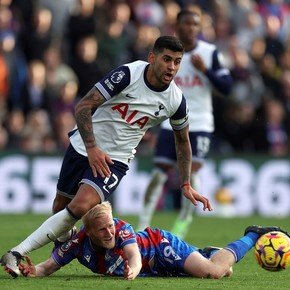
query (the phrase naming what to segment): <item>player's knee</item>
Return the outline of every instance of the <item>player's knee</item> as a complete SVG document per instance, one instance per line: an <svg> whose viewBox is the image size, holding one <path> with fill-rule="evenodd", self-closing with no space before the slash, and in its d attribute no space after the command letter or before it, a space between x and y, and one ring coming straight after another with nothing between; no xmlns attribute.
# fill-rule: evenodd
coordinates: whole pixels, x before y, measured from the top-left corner
<svg viewBox="0 0 290 290"><path fill-rule="evenodd" d="M84 183L80 186L78 191L74 198L72 199L68 205L68 209L72 212L73 215L79 218L80 218L85 215L88 211L96 205L102 202L100 196L102 195L98 193L94 188L89 185Z"/></svg>
<svg viewBox="0 0 290 290"><path fill-rule="evenodd" d="M70 203L67 207L69 211L71 214L79 219L83 217L92 207L91 205L91 207L86 204L82 204Z"/></svg>
<svg viewBox="0 0 290 290"><path fill-rule="evenodd" d="M52 207L52 211L54 214L64 209L70 201L71 200L66 197L58 195L56 195L55 199L54 199Z"/></svg>
<svg viewBox="0 0 290 290"><path fill-rule="evenodd" d="M85 200L79 201L81 200L75 201L77 200L73 200L68 204L67 208L69 209L73 216L80 218L81 218L92 208L100 202L96 201L91 201Z"/></svg>
<svg viewBox="0 0 290 290"><path fill-rule="evenodd" d="M53 214L54 214L62 210L64 207L60 206L62 205L60 204L56 201L53 202L52 210Z"/></svg>

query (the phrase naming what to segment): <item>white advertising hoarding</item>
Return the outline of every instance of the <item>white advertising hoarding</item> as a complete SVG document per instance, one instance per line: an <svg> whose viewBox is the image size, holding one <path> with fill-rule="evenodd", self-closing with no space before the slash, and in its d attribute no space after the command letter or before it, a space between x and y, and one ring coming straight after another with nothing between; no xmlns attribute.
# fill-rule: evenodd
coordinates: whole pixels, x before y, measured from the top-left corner
<svg viewBox="0 0 290 290"><path fill-rule="evenodd" d="M220 206L215 199L216 192L222 188L226 188L233 198L229 214L237 216L246 216L256 214L267 216L290 216L290 161L286 159L276 159L262 158L258 162L245 158L232 157L217 160L209 158L202 171L202 193L210 199L215 210L210 213L202 211L201 207L197 207L197 213L211 215L219 214ZM62 160L59 156L29 156L18 154L0 155L0 213L21 213L25 212L50 213L56 190L56 184ZM137 157L130 165L130 169L114 193L113 200L114 209L117 214L139 214L145 190L150 178L150 168L140 170L138 165L139 161Z"/></svg>

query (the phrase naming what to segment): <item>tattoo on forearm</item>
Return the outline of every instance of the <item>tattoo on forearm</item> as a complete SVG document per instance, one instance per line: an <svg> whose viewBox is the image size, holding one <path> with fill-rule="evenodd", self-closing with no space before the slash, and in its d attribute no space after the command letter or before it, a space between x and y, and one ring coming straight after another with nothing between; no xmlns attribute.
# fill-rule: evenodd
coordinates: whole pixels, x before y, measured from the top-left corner
<svg viewBox="0 0 290 290"><path fill-rule="evenodd" d="M192 154L191 150L190 143L187 136L182 135L184 134L179 134L177 135L176 146L177 162L179 170L180 177L182 182L190 180L191 167L192 159Z"/></svg>
<svg viewBox="0 0 290 290"><path fill-rule="evenodd" d="M190 168L191 168L191 153L187 149L185 146L180 146L180 148L178 148L177 153L178 166L180 174L180 176L183 181L188 180L190 180L190 170L187 169Z"/></svg>
<svg viewBox="0 0 290 290"><path fill-rule="evenodd" d="M93 133L92 116L92 112L96 109L104 102L104 98L99 94L95 88L93 88L83 97L77 105L75 111L75 115L76 121L78 128L83 140L86 147L87 148L91 148L95 146L96 146L95 138Z"/></svg>

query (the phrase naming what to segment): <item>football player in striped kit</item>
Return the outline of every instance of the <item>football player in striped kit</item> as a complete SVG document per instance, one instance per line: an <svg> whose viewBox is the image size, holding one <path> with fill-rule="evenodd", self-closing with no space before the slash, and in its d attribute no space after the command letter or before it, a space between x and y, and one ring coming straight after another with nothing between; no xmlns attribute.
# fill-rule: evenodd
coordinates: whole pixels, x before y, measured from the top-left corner
<svg viewBox="0 0 290 290"><path fill-rule="evenodd" d="M187 243L171 233L161 229L149 227L142 231L135 233L131 225L124 221L113 217L110 203L106 201L93 207L83 218L83 226L78 233L65 243L54 249L49 259L35 266L30 259L26 257L27 263L19 265L21 271L24 276L33 277L49 276L76 258L80 263L95 273L113 276L123 276L128 280L132 280L139 276L191 276L201 278L221 278L225 276L231 276L233 272L232 266L243 258L246 253L250 251L262 234L272 231L280 231L289 234L278 227L272 227L250 226L246 228L244 236L228 244L224 248L208 247L201 249Z"/></svg>
<svg viewBox="0 0 290 290"><path fill-rule="evenodd" d="M200 190L200 181L199 172L203 164L205 158L210 148L211 139L214 128L214 121L212 99L212 90L215 90L221 94L225 95L229 95L232 85L232 80L229 70L225 68L222 62L222 57L214 44L210 44L197 38L201 29L201 16L196 11L186 10L181 10L177 16L176 27L176 34L184 45L185 51L179 70L174 79L176 83L182 91L186 99L189 109L189 133L192 149L192 162L190 182L195 189ZM166 121L161 124L161 129L159 134L154 157L154 168L153 173L145 194L143 210L140 212L138 230L141 230L150 225L157 203L163 191L163 187L167 179L167 173L175 166L177 158L174 148L174 129L171 128L169 122ZM185 237L191 223L193 207L182 197L181 210L172 231L181 238Z"/></svg>
<svg viewBox="0 0 290 290"><path fill-rule="evenodd" d="M47 219L44 223L22 242L2 256L1 263L12 271L8 272L16 278L20 273L18 266L22 256L47 244L58 239L65 240L71 236L70 231L78 220L93 207L108 198L116 188L128 169L128 164L134 156L135 149L148 128L158 125L168 117L175 132L176 146L181 185L183 184L183 194L195 205L201 201L204 210L212 210L210 202L190 186L191 148L188 133L188 118L186 101L182 93L173 80L178 70L184 51L183 44L174 36L161 36L156 41L148 57L148 62L138 61L121 66L113 70L95 85L80 101L77 105L75 114L77 127L69 133L70 139L70 145L65 154L57 185L57 192L53 207L54 215Z"/></svg>

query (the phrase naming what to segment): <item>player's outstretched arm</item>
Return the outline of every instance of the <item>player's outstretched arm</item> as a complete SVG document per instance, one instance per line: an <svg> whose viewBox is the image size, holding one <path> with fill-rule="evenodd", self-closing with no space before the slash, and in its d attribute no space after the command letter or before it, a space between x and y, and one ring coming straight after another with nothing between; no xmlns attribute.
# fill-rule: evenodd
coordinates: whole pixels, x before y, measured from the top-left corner
<svg viewBox="0 0 290 290"><path fill-rule="evenodd" d="M174 130L177 161L178 168L181 181L181 188L183 195L187 198L196 206L199 201L203 204L203 210L208 209L210 212L212 209L209 200L205 197L201 195L191 187L190 183L190 179L192 162L192 154L190 141L188 133L188 126L180 130Z"/></svg>
<svg viewBox="0 0 290 290"><path fill-rule="evenodd" d="M94 176L98 176L96 175L99 174L103 177L110 177L111 172L110 171L108 164L113 164L113 162L109 156L98 148L96 142L93 130L92 117L93 112L102 104L105 102L105 98L101 94L94 86L79 102L76 106L75 110L75 114L76 122L87 152L90 166L92 169Z"/></svg>
<svg viewBox="0 0 290 290"><path fill-rule="evenodd" d="M142 265L141 256L137 243L134 243L124 246L124 253L127 260L125 260L124 267L124 278L127 280L131 280L135 279L140 272Z"/></svg>
<svg viewBox="0 0 290 290"><path fill-rule="evenodd" d="M31 257L25 256L26 263L22 263L22 261L19 265L19 268L22 274L27 277L39 277L48 276L55 272L61 268L61 266L56 263L51 257L45 261L35 265L34 264L30 258Z"/></svg>

